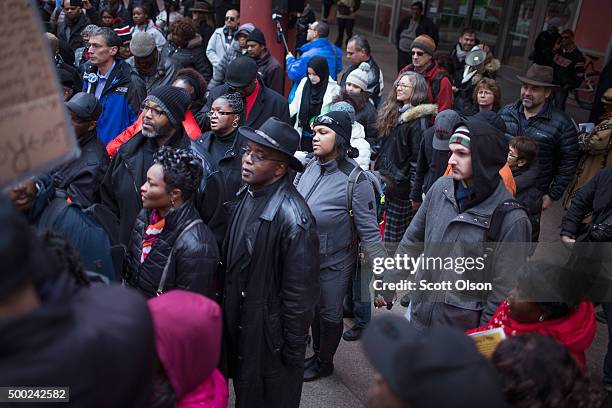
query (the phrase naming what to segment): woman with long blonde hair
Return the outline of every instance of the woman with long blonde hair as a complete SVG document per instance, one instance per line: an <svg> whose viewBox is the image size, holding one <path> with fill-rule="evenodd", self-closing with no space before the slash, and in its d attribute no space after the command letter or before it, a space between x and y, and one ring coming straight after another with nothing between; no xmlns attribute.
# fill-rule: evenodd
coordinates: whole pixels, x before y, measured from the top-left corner
<svg viewBox="0 0 612 408"><path fill-rule="evenodd" d="M411 189L414 183L417 158L423 133L432 123L432 118L437 112L437 105L430 103L429 94L426 81L423 76L415 72L410 71L402 74L398 77L384 103L379 111L377 120L380 143L380 152L375 167L386 184L386 225L384 237L385 242L399 242L412 218L411 206L409 198Z"/></svg>

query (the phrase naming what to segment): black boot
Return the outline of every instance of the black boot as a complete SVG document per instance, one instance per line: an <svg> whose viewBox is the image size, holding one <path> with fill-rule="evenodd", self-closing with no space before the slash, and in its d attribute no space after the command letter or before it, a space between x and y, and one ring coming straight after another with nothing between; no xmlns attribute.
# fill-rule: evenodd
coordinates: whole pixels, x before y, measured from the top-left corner
<svg viewBox="0 0 612 408"><path fill-rule="evenodd" d="M334 368L333 363L333 359L341 338L343 329L343 322L330 322L320 318L320 351L317 359L304 370L304 381L307 382L332 375Z"/></svg>
<svg viewBox="0 0 612 408"><path fill-rule="evenodd" d="M305 369L312 365L319 355L320 345L320 317L319 313L315 313L311 326L312 339L313 355L305 359L304 364Z"/></svg>

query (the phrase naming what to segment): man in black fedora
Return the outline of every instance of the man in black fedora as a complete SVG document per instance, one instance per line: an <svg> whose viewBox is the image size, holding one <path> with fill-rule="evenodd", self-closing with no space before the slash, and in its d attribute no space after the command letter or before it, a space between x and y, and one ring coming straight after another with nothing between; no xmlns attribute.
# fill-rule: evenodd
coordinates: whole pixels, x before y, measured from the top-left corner
<svg viewBox="0 0 612 408"><path fill-rule="evenodd" d="M242 178L246 185L239 191L235 209L223 247L223 253L226 269L223 309L226 326L225 337L229 375L233 379L237 407L298 407L300 401L307 333L319 295L319 243L314 219L305 201L294 187L288 176L288 170L303 171L303 165L293 156L299 144L299 134L289 125L272 116L258 130L243 126L238 130L245 140L242 161Z"/></svg>
<svg viewBox="0 0 612 408"><path fill-rule="evenodd" d="M516 76L522 82L520 100L516 102L503 107L499 113L506 125L506 130L505 134L508 140L515 136L527 136L533 138L538 144L539 148L538 157L539 173L538 188L544 193L542 210L549 208L553 202L560 199L574 175L577 164L579 152L577 134L577 127L573 119L560 110L554 107L550 99L551 94L556 85L553 84L553 67L533 64L524 76Z"/></svg>

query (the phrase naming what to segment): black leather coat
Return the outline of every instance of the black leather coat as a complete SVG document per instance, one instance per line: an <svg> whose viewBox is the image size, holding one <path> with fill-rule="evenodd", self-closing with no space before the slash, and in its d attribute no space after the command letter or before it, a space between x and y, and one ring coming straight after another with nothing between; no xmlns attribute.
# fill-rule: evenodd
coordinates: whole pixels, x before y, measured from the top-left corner
<svg viewBox="0 0 612 408"><path fill-rule="evenodd" d="M219 252L214 236L211 231L203 222L193 225L181 236L181 234L191 222L200 218L191 199L175 210L168 213L165 218L165 226L144 262L140 262L142 250L143 235L150 221L151 211L143 209L139 214L132 232L124 277L125 281L131 286L136 288L148 297L155 297L165 265L170 262L163 290L165 292L175 289L182 289L200 293L212 299L217 300L219 291L218 273L219 259ZM172 250L172 255L169 259Z"/></svg>
<svg viewBox="0 0 612 408"><path fill-rule="evenodd" d="M506 126L505 136L508 140L515 136L527 136L535 140L539 144L538 165L540 171L538 179L538 188L554 200L560 199L574 175L579 157L579 152L576 123L567 114L555 108L548 101L545 108L534 117L530 118L526 127L521 126L519 116L519 109L522 109L522 102L518 102L504 106L499 113Z"/></svg>
<svg viewBox="0 0 612 408"><path fill-rule="evenodd" d="M223 250L226 268L223 308L226 325L226 343L231 350L226 356L236 392L236 406L258 407L262 406L295 407L299 404L299 395L291 395L292 382L290 376L297 375L297 386L301 388L307 334L312 320L315 306L319 298L319 242L314 218L303 198L287 178L281 180L267 202L259 218L248 226L245 232L246 242L246 255L235 259L227 259L229 239L234 231L229 229ZM246 186L240 192L240 200L247 194ZM275 383L273 392L269 394L271 381ZM230 226L236 217L235 212Z"/></svg>

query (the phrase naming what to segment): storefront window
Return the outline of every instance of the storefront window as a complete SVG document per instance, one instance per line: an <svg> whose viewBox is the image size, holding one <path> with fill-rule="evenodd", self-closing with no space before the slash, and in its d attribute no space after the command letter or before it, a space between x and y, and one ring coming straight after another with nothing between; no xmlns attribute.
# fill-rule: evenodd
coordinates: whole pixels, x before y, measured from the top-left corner
<svg viewBox="0 0 612 408"><path fill-rule="evenodd" d="M481 43L487 44L495 55L495 46L501 27L504 14L504 0L476 0L472 17L471 25L477 32L477 37Z"/></svg>
<svg viewBox="0 0 612 408"><path fill-rule="evenodd" d="M467 17L469 7L469 0L433 0L428 2L429 8L427 14L437 25L439 29L440 43L438 48L448 49L457 42L457 39L461 31L466 25Z"/></svg>
<svg viewBox="0 0 612 408"><path fill-rule="evenodd" d="M506 53L505 58L506 63L517 68L523 67L528 54L527 48L529 35L530 25L532 21L535 7L535 0L524 0L519 2L518 6L514 11L508 35L508 41L505 48Z"/></svg>

